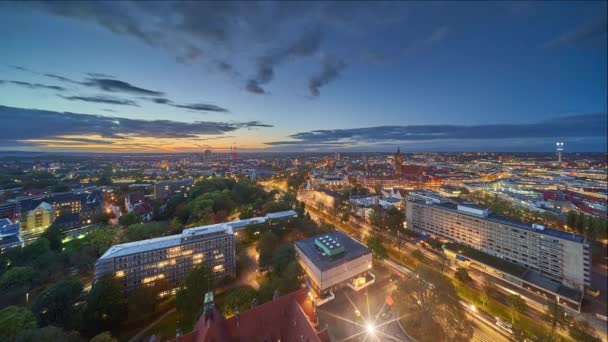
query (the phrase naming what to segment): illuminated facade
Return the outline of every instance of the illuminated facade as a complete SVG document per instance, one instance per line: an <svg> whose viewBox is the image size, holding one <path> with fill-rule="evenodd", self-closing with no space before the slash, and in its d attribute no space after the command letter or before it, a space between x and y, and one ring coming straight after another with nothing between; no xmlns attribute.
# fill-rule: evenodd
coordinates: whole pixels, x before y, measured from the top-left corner
<svg viewBox="0 0 608 342"><path fill-rule="evenodd" d="M421 191L408 193L406 205L407 228L424 231L460 243L515 264L521 265L544 278L574 289L581 290L590 285L590 257L589 244L583 236L550 229L535 224L531 225L506 219L482 207L467 203L459 204L451 202L435 193Z"/></svg>
<svg viewBox="0 0 608 342"><path fill-rule="evenodd" d="M181 234L116 245L112 246L106 253L99 258L95 265L95 282L105 275L113 275L122 280L126 291L130 292L142 285L153 285L156 280L165 279L175 288L193 267L201 264L207 266L211 271L215 279L220 279L227 276L235 277L235 241L232 227L226 224L213 225L186 229Z"/></svg>

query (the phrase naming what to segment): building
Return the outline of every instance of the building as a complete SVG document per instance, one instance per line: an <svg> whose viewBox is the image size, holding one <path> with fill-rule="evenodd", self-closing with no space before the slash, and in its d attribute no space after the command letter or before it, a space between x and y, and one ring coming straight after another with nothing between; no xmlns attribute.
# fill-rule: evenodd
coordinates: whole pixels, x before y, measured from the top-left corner
<svg viewBox="0 0 608 342"><path fill-rule="evenodd" d="M180 336L172 341L187 342L276 341L297 341L320 342L330 341L326 330L318 331L316 327L316 313L312 301L305 288L279 297L231 317L224 319L215 307L212 301L212 295L207 294L204 309L192 332Z"/></svg>
<svg viewBox="0 0 608 342"><path fill-rule="evenodd" d="M28 211L24 221L25 228L29 234L33 234L40 235L52 224L55 219L55 210L51 204L44 202L40 202L37 207L32 210Z"/></svg>
<svg viewBox="0 0 608 342"><path fill-rule="evenodd" d="M337 192L328 190L320 189L322 190L318 190L312 191L312 198L315 202L315 203L321 207L330 208L334 208L336 199L340 195Z"/></svg>
<svg viewBox="0 0 608 342"><path fill-rule="evenodd" d="M306 273L310 283L310 287L314 292L316 305L321 305L335 298L332 290L347 286L357 291L375 282L375 276L370 272L372 267L372 253L368 248L340 231L335 231L330 233L295 242L295 248L298 261Z"/></svg>
<svg viewBox="0 0 608 342"><path fill-rule="evenodd" d="M590 259L589 244L583 236L573 234L546 228L540 225L511 221L491 212L486 208L468 203L453 203L435 194L426 192L412 192L407 196L406 209L407 228L426 232L466 245L490 255L524 267L529 270L529 276L537 275L556 284L579 291L590 285Z"/></svg>
<svg viewBox="0 0 608 342"><path fill-rule="evenodd" d="M137 215L142 221L150 221L153 216L153 207L151 202L149 198L145 197L143 193L137 192L136 192L125 195L125 208L128 213L133 213Z"/></svg>
<svg viewBox="0 0 608 342"><path fill-rule="evenodd" d="M367 207L375 205L377 205L380 197L379 195L352 195L349 199L350 204L354 206L361 207Z"/></svg>
<svg viewBox="0 0 608 342"><path fill-rule="evenodd" d="M402 199L395 197L386 197L388 198L383 198L379 200L379 205L383 208L387 210L393 207L399 209L401 208Z"/></svg>
<svg viewBox="0 0 608 342"><path fill-rule="evenodd" d="M175 288L194 266L201 264L207 265L216 280L228 276L235 277L235 242L232 228L223 224L213 225L186 229L180 234L128 243L113 246L100 257L95 264L94 282L107 275L113 275L121 279L127 292L132 291L142 285L151 284L160 279L165 279Z"/></svg>
<svg viewBox="0 0 608 342"><path fill-rule="evenodd" d="M19 223L13 223L9 218L0 219L0 252L12 247L23 246L23 241L20 235L20 227Z"/></svg>
<svg viewBox="0 0 608 342"><path fill-rule="evenodd" d="M14 209L15 214L13 222L19 221L23 238L26 242L31 241L43 233L45 229L53 223L57 223L62 228L66 229L75 227L81 225L92 223L103 211L103 196L101 191L97 189L85 191L58 193L14 199L6 203L3 207L10 207L14 204Z"/></svg>
<svg viewBox="0 0 608 342"><path fill-rule="evenodd" d="M166 199L174 195L179 194L183 194L184 197L187 197L188 193L192 188L194 184L194 180L191 178L183 178L185 179L171 180L163 180L159 181L154 184L154 198L158 200L161 199Z"/></svg>
<svg viewBox="0 0 608 342"><path fill-rule="evenodd" d="M403 164L404 160L403 159L403 155L400 150L400 147L398 147L397 152L395 155L394 162L394 174L395 176L399 176L403 174Z"/></svg>
<svg viewBox="0 0 608 342"><path fill-rule="evenodd" d="M269 213L265 216L186 229L181 234L127 243L113 246L96 261L95 268L95 281L108 274L113 274L122 279L128 292L143 284L148 284L158 279L166 279L175 287L193 266L203 263L211 269L216 279L235 275L235 237L239 230L250 224L262 223L271 220L282 220L297 216L296 211L290 210L281 212Z"/></svg>

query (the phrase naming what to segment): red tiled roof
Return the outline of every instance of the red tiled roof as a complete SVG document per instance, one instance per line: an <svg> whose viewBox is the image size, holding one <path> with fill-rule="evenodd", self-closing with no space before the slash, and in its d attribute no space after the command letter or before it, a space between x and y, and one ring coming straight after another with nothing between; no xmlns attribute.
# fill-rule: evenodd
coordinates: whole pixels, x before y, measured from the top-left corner
<svg viewBox="0 0 608 342"><path fill-rule="evenodd" d="M238 320L236 316L223 320L215 309L213 321L206 323L203 315L196 324L194 331L183 336L179 340L180 342L225 341L299 341L320 342L329 340L326 332L318 332L313 325L315 320L312 303L307 294L306 289L301 289L260 305L239 315Z"/></svg>

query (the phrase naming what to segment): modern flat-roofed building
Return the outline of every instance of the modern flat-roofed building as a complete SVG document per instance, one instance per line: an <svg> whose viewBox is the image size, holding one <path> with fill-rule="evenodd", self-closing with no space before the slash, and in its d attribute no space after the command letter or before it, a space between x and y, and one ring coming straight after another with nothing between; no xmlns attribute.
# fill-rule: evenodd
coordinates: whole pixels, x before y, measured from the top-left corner
<svg viewBox="0 0 608 342"><path fill-rule="evenodd" d="M304 240L296 241L295 248L298 260L310 280L310 285L320 299L316 299L318 306L334 298L332 290L345 286L348 286L357 291L375 282L375 276L370 272L372 267L372 253L368 248L340 231L335 231L330 233L321 235Z"/></svg>
<svg viewBox="0 0 608 342"><path fill-rule="evenodd" d="M4 218L0 220L0 252L3 252L5 249L19 246L23 246L23 240L20 235L20 223L13 223L9 218Z"/></svg>
<svg viewBox="0 0 608 342"><path fill-rule="evenodd" d="M235 276L235 241L232 227L224 224L214 225L185 229L181 234L121 244L113 246L96 261L94 278L95 282L106 275L114 275L122 280L126 291L129 292L142 285L151 284L158 279L166 279L172 286L177 286L192 268L200 264L206 265L211 271L215 279L220 279L226 276Z"/></svg>
<svg viewBox="0 0 608 342"><path fill-rule="evenodd" d="M536 224L532 225L510 220L491 212L486 208L468 203L457 204L435 195L427 193L410 192L407 198L406 207L407 228L427 232L471 247L478 250L526 268L542 278L582 292L585 286L590 286L590 257L589 244L583 236L546 228Z"/></svg>
<svg viewBox="0 0 608 342"><path fill-rule="evenodd" d="M263 223L269 220L284 220L298 215L293 209L274 213L269 213L265 216L233 221L187 229L180 234L115 245L106 251L97 261L95 265L95 281L108 274L113 274L122 279L127 291L131 291L142 284L148 284L153 282L157 279L166 279L174 286L196 265L203 263L212 271L216 279L235 275L235 235L247 225Z"/></svg>

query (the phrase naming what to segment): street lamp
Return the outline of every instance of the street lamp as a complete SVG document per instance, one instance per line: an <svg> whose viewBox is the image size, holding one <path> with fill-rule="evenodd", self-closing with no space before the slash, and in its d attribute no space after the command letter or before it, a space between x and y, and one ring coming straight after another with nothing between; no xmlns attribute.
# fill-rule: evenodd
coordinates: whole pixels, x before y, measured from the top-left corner
<svg viewBox="0 0 608 342"><path fill-rule="evenodd" d="M371 322L368 322L366 328L367 331L369 335L374 335L375 333L376 328L375 327Z"/></svg>

